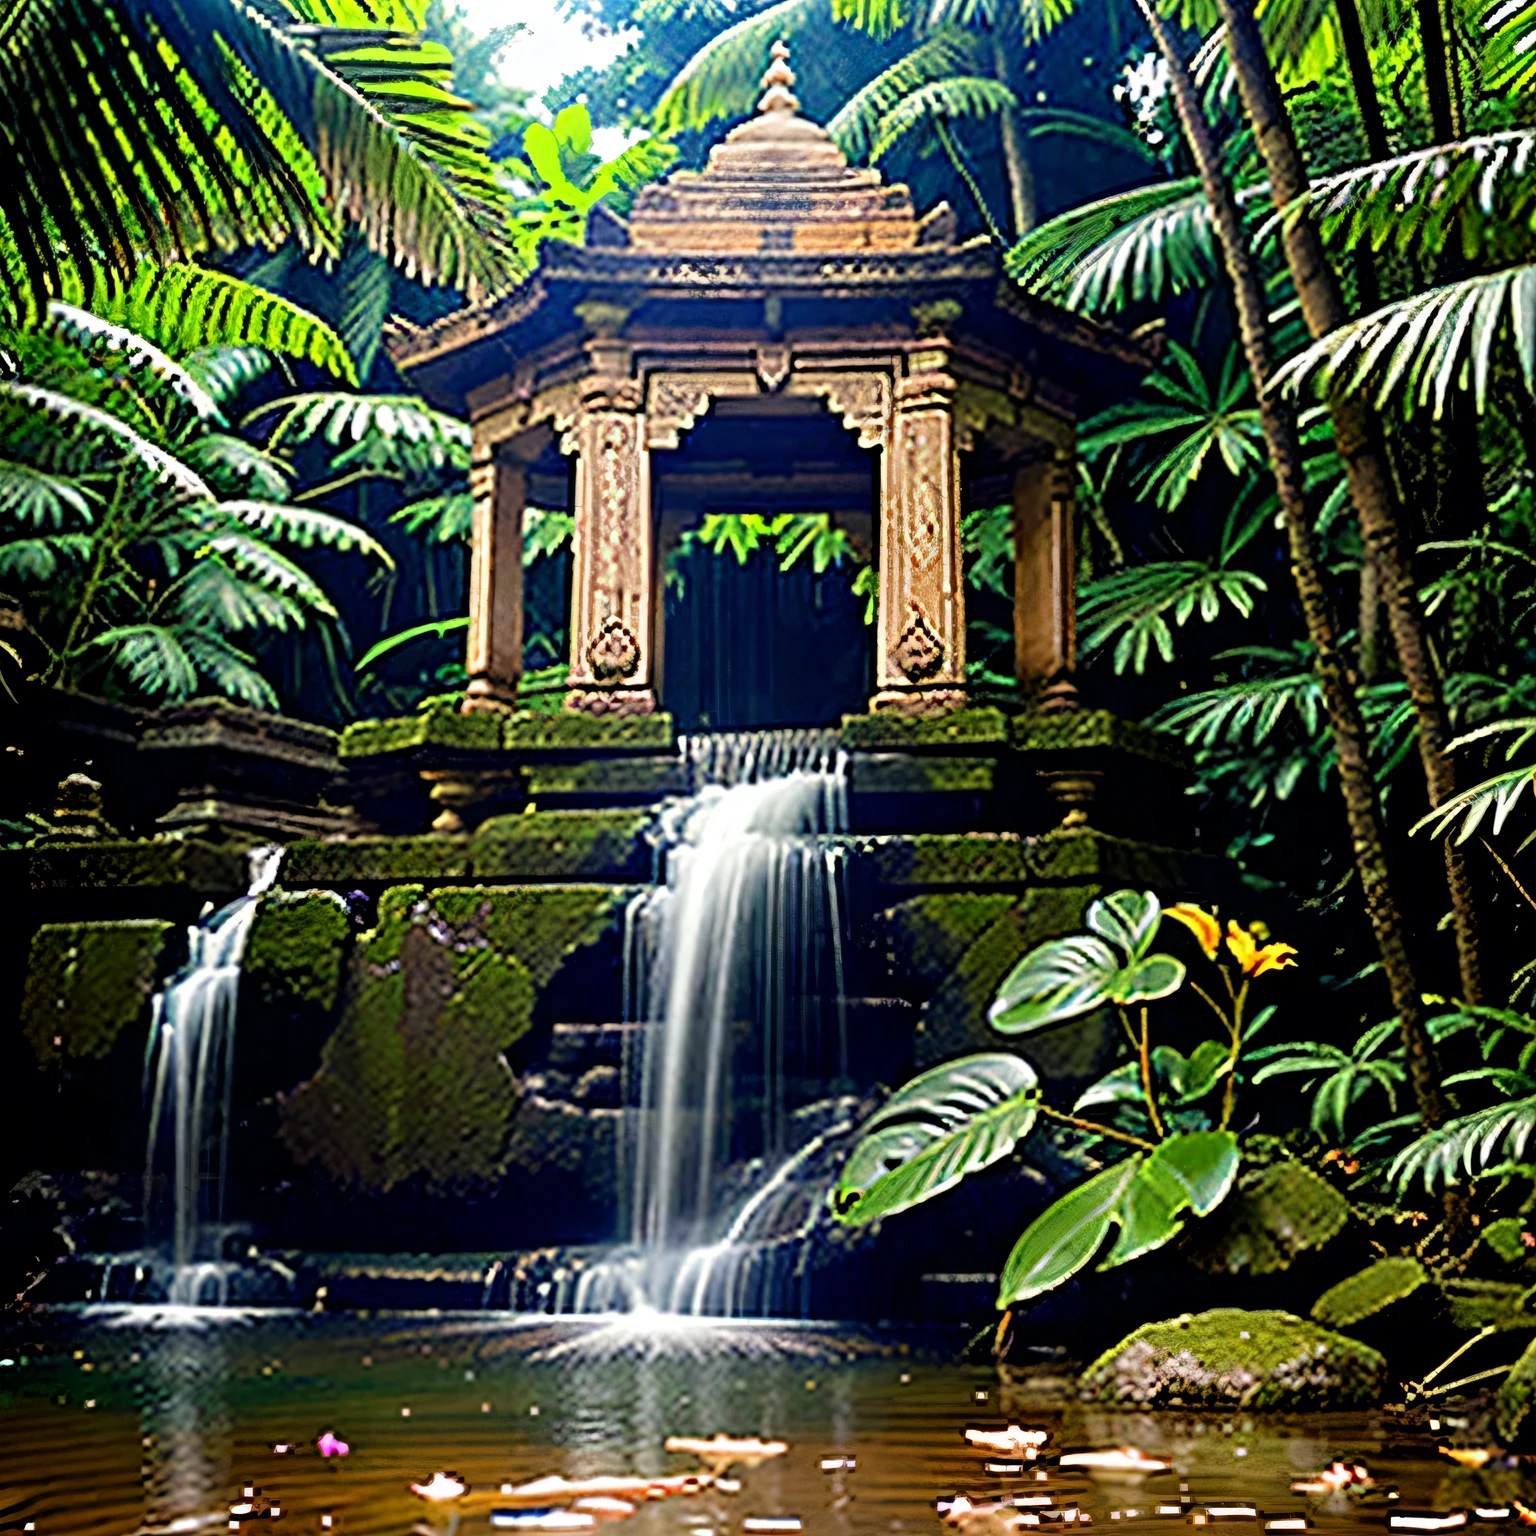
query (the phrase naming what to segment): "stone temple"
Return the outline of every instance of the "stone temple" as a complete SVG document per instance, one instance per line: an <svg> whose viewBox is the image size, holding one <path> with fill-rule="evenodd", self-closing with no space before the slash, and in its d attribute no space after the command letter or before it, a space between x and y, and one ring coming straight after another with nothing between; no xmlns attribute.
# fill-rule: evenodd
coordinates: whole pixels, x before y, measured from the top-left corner
<svg viewBox="0 0 1536 1536"><path fill-rule="evenodd" d="M1075 419L1124 387L1148 358L1132 340L1028 297L1002 275L997 248L984 238L957 244L955 214L944 204L919 214L905 185L884 185L878 170L851 167L825 130L800 114L784 44L776 45L757 113L715 146L702 172L679 172L639 193L627 222L597 208L583 246L546 244L535 274L515 295L393 337L394 359L430 403L473 422L475 507L466 711L515 707L522 656L521 531L524 504L565 505L575 517L567 708L592 714L634 715L678 707L691 659L667 638L660 569L683 532L712 510L827 510L878 569L878 617L860 689L871 710L925 715L963 707L968 690L961 520L970 507L1012 502L1014 521L1014 652L1018 679L1035 687L1065 679L1073 669L1072 522ZM694 632L691 650L729 643L729 634ZM811 666L813 646L784 664ZM793 626L776 643L795 651Z"/></svg>

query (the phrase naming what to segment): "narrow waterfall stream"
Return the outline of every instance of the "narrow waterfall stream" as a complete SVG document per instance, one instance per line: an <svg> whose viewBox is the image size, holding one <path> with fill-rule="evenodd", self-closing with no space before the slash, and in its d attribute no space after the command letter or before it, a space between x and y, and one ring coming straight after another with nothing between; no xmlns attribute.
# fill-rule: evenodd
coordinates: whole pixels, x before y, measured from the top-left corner
<svg viewBox="0 0 1536 1536"><path fill-rule="evenodd" d="M831 836L847 830L847 776L835 731L773 731L684 738L680 747L694 793L663 808L655 830L659 878L628 909L625 940L626 1018L643 1026L626 1139L629 1245L609 1258L564 1272L552 1303L557 1312L654 1311L733 1316L800 1316L800 1249L817 1214L794 1179L844 1126L824 1086L848 1077L843 962L845 847ZM513 1305L534 1302L513 1284ZM821 1104L805 1104L809 1088L820 1089Z"/></svg>
<svg viewBox="0 0 1536 1536"><path fill-rule="evenodd" d="M174 1267L168 1300L192 1306L225 1299L228 1267L213 1250L218 1224L224 1221L224 1191L228 1157L237 1004L241 961L260 898L276 880L284 848L265 845L249 853L249 892L188 929L188 960L176 977L155 998L145 1064L146 1089L152 1083L145 1169L145 1236L167 1247Z"/></svg>

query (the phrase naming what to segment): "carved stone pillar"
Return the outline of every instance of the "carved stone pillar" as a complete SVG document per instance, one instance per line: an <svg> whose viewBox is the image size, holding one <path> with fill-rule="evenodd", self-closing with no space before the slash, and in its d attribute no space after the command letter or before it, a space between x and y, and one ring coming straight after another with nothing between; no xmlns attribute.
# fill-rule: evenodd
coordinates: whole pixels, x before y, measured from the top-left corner
<svg viewBox="0 0 1536 1536"><path fill-rule="evenodd" d="M477 443L471 474L473 514L466 669L469 677L463 711L513 709L522 668L523 628L522 524L526 495L526 479L523 465L503 452Z"/></svg>
<svg viewBox="0 0 1536 1536"><path fill-rule="evenodd" d="M913 358L914 373L899 383L896 413L882 480L879 551L880 600L877 639L877 691L870 708L922 715L960 707L965 703L965 605L960 531L961 491L958 436L952 407L955 381L942 371L945 356L941 352Z"/></svg>
<svg viewBox="0 0 1536 1536"><path fill-rule="evenodd" d="M1018 469L1013 488L1014 570L1014 617L1016 674L1022 684L1035 689L1072 671L1075 665L1074 457L1070 449L1058 447L1051 456Z"/></svg>
<svg viewBox="0 0 1536 1536"><path fill-rule="evenodd" d="M575 476L570 681L565 707L595 714L644 714L654 711L654 621L649 463L643 416L638 410L638 388L628 380L613 380L586 393L586 406L562 446L577 456Z"/></svg>

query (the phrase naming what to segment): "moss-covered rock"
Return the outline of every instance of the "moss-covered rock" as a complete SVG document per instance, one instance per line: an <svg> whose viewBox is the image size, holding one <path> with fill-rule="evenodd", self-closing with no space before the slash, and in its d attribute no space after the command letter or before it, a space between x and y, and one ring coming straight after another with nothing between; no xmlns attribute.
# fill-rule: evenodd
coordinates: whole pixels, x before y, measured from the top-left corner
<svg viewBox="0 0 1536 1536"><path fill-rule="evenodd" d="M983 931L1015 906L1012 895L946 891L914 897L888 910L880 917L888 964L899 986L929 990L943 980Z"/></svg>
<svg viewBox="0 0 1536 1536"><path fill-rule="evenodd" d="M1088 903L1098 894L1098 886L1031 889L985 926L965 948L926 1003L918 1024L913 1048L919 1069L971 1051L997 1049L1001 1040L988 1022L988 1010L1003 979L1025 953L1048 939L1079 931ZM1103 1033L1096 1020L1086 1019L1031 1039L1025 1054L1051 1078L1075 1078L1090 1072L1098 1056Z"/></svg>
<svg viewBox="0 0 1536 1536"><path fill-rule="evenodd" d="M450 888L427 895L420 885L387 890L380 902L377 927L358 943L342 1021L322 1051L320 1069L286 1102L282 1122L283 1140L298 1163L318 1162L340 1183L382 1192L415 1177L438 1190L493 1182L505 1168L518 1093L505 1053L530 1027L537 994L573 951L598 939L613 919L620 897L605 887L512 889Z"/></svg>
<svg viewBox="0 0 1536 1536"><path fill-rule="evenodd" d="M538 811L489 819L478 830L472 839L471 864L475 877L521 880L608 880L620 882L647 881L651 875L652 852L643 835L651 820L649 813L632 811Z"/></svg>
<svg viewBox="0 0 1536 1536"><path fill-rule="evenodd" d="M1386 1362L1378 1352L1352 1339L1284 1312L1217 1309L1143 1326L1109 1350L1084 1372L1081 1384L1084 1399L1138 1407L1193 1407L1291 1410L1360 1408L1378 1402L1386 1385Z"/></svg>
<svg viewBox="0 0 1536 1536"><path fill-rule="evenodd" d="M39 1064L48 1067L64 1059L101 1058L109 1053L123 1030L140 1019L153 989L160 955L173 924L148 918L136 921L47 924L39 928L32 942L22 1004L22 1028Z"/></svg>
<svg viewBox="0 0 1536 1536"><path fill-rule="evenodd" d="M843 716L842 743L846 749L863 751L931 749L984 745L1004 746L1009 740L1009 723L1002 711L992 707L980 707L927 716L914 717L883 713Z"/></svg>
<svg viewBox="0 0 1536 1536"><path fill-rule="evenodd" d="M502 720L498 714L487 712L466 714L455 711L429 711L414 716L353 722L343 732L338 747L338 755L345 760L398 754L425 747L478 751L497 751L502 745Z"/></svg>
<svg viewBox="0 0 1536 1536"><path fill-rule="evenodd" d="M894 889L1016 887L1024 885L1028 877L1025 840L1012 833L864 837L856 841L861 869L881 885Z"/></svg>
<svg viewBox="0 0 1536 1536"><path fill-rule="evenodd" d="M509 752L532 753L586 751L643 752L670 751L674 738L673 716L665 713L623 716L596 716L574 711L551 713L519 712L503 719L502 744Z"/></svg>
<svg viewBox="0 0 1536 1536"><path fill-rule="evenodd" d="M216 843L195 839L96 841L77 843L52 843L44 847L0 851L0 889L37 891L89 887L112 889L181 888L215 899L227 900L248 890L249 875L247 855L257 838Z"/></svg>
<svg viewBox="0 0 1536 1536"><path fill-rule="evenodd" d="M345 903L333 891L302 892L264 896L247 938L241 974L241 1008L329 1014L338 1001L345 951L352 927Z"/></svg>
<svg viewBox="0 0 1536 1536"><path fill-rule="evenodd" d="M622 1121L622 1111L609 1108L591 1109L530 1094L520 1104L512 1129L508 1150L508 1166L533 1179L555 1175L572 1180L580 1194L595 1210L612 1211L618 1206L618 1136Z"/></svg>
<svg viewBox="0 0 1536 1536"><path fill-rule="evenodd" d="M305 839L291 845L283 863L284 884L343 887L382 882L465 878L470 872L470 846L468 837L440 834L395 837L364 836L338 840Z"/></svg>
<svg viewBox="0 0 1536 1536"><path fill-rule="evenodd" d="M988 757L965 757L892 753L856 753L849 763L849 788L855 794L989 793L994 785L995 761Z"/></svg>

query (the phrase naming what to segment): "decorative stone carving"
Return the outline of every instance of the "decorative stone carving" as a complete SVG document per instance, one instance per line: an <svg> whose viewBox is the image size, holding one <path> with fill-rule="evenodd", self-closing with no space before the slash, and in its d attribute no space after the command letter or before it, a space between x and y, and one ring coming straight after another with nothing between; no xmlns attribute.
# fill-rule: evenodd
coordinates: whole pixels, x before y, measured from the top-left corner
<svg viewBox="0 0 1536 1536"><path fill-rule="evenodd" d="M944 645L920 608L914 602L909 622L899 637L892 658L899 670L914 683L924 682L939 672L944 661Z"/></svg>
<svg viewBox="0 0 1536 1536"><path fill-rule="evenodd" d="M577 454L574 507L571 672L567 707L600 713L646 713L656 707L650 685L653 615L649 461L641 416L623 412L595 411L582 414L562 445ZM609 691L622 682L624 698ZM590 696L593 689L604 690L601 698Z"/></svg>
<svg viewBox="0 0 1536 1536"><path fill-rule="evenodd" d="M766 390L771 393L777 391L789 375L792 363L792 354L789 346L782 344L772 344L757 348L755 363L757 375Z"/></svg>
<svg viewBox="0 0 1536 1536"><path fill-rule="evenodd" d="M619 618L611 615L602 623L598 632L589 645L587 655L592 674L599 682L610 683L633 675L639 663L640 649L635 637Z"/></svg>
<svg viewBox="0 0 1536 1536"><path fill-rule="evenodd" d="M756 378L745 372L680 372L651 374L646 386L646 446L650 448L677 449L681 433L690 429L699 417L707 412L713 399L721 397L750 397L760 393Z"/></svg>
<svg viewBox="0 0 1536 1536"><path fill-rule="evenodd" d="M565 701L565 709L596 716L622 717L651 714L656 710L656 698L651 689L629 689L614 691L581 690L572 692Z"/></svg>
<svg viewBox="0 0 1536 1536"><path fill-rule="evenodd" d="M882 372L805 371L794 373L786 388L788 395L823 397L830 410L841 416L845 428L857 432L860 446L866 448L883 447L888 440L892 397L891 377Z"/></svg>

